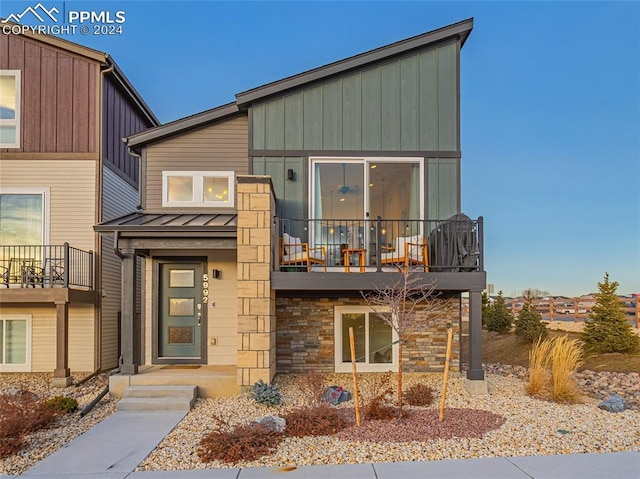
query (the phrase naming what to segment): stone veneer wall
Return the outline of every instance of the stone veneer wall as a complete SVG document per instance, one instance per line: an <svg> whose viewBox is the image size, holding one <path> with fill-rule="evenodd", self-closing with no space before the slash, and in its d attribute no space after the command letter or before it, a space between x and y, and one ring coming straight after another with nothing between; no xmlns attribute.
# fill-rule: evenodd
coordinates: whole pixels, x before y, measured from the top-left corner
<svg viewBox="0 0 640 479"><path fill-rule="evenodd" d="M276 360L278 373L302 373L312 370L319 372L334 373L334 306L365 306L362 298L344 298L330 299L326 298L278 297L276 301ZM403 350L403 368L405 372L436 372L443 371L446 351L446 318L438 325L422 332L410 335ZM450 371L460 372L460 300L457 296L447 300L451 302L451 315L454 332Z"/></svg>
<svg viewBox="0 0 640 479"><path fill-rule="evenodd" d="M237 176L237 200L238 222L237 230L238 304L238 330L237 381L240 386L249 386L261 379L269 384L276 372L276 343L275 292L271 289L270 274L272 267L272 220L275 210L275 199L270 176Z"/></svg>

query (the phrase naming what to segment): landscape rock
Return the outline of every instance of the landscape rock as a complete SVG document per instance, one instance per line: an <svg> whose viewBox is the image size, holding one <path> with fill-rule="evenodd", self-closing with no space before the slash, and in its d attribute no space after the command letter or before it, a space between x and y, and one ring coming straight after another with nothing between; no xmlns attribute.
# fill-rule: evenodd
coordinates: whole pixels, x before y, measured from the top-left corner
<svg viewBox="0 0 640 479"><path fill-rule="evenodd" d="M286 426L286 420L282 417L270 415L271 416L266 416L256 422L260 424L264 425L273 431L278 432L283 432Z"/></svg>
<svg viewBox="0 0 640 479"><path fill-rule="evenodd" d="M612 393L603 401L598 405L599 408L613 413L619 412L623 412L627 408L627 404L624 398L619 395L615 393Z"/></svg>

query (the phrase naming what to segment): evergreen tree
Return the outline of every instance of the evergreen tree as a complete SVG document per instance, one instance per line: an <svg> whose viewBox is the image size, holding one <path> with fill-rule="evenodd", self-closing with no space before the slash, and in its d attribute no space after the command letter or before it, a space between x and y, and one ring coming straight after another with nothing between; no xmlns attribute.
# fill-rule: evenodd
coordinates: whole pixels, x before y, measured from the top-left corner
<svg viewBox="0 0 640 479"><path fill-rule="evenodd" d="M482 321L483 325L486 325L486 318L488 317L489 311L491 307L491 304L489 300L489 297L486 291L483 291L481 299L482 303Z"/></svg>
<svg viewBox="0 0 640 479"><path fill-rule="evenodd" d="M524 304L519 314L518 319L515 320L515 331L516 335L530 342L534 341L541 337L544 338L548 335L546 325L542 320L542 315L535 308L534 302L535 296L530 290L524 290Z"/></svg>
<svg viewBox="0 0 640 479"><path fill-rule="evenodd" d="M495 302L487 308L486 319L484 315L486 327L488 331L494 331L502 334L510 332L514 319L512 313L506 305L502 290L500 291Z"/></svg>
<svg viewBox="0 0 640 479"><path fill-rule="evenodd" d="M633 333L627 319L622 305L618 300L616 291L619 283L615 281L609 282L609 274L605 272L604 281L598 283L599 292L595 294L596 302L590 314L590 320L586 322L585 327L581 335L582 339L588 347L597 352L633 352L640 349L640 338Z"/></svg>

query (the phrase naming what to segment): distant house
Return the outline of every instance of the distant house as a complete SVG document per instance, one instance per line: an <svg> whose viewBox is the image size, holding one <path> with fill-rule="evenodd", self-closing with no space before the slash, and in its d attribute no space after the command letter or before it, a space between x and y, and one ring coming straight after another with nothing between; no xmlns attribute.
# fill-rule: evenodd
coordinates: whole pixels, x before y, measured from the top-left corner
<svg viewBox="0 0 640 479"><path fill-rule="evenodd" d="M139 160L130 154L121 138L158 125L157 119L112 59L106 54L54 37L36 34L0 35L0 100L2 107L0 123L0 371L54 371L54 385L68 385L71 381L71 370L91 372L117 366L119 352L120 262L114 251L112 237L102 237L93 231L94 225L134 210L139 203Z"/></svg>
<svg viewBox="0 0 640 479"><path fill-rule="evenodd" d="M482 220L460 215L460 52L473 27L470 19L237 94L234 102L127 137L128 150L141 157L142 209L99 224L95 229L114 242L123 262L122 317L123 362L120 375L112 378L112 391L116 394L129 384L149 383L151 374L161 374L160 366L200 365L195 371L165 370L176 381L198 382L217 367L227 375L227 385L207 394L218 394L262 380L271 381L276 373L350 371L348 329L354 327L359 371L395 371L398 367L397 337L363 301L360 295L411 267L426 281L436 280L442 301L449 301L455 313L438 327L417 332L405 347L404 363L409 371L442 371L447 321L452 318L456 334L452 370L460 371L461 292L470 293L470 366L466 377L474 382L484 380L481 355L481 293L487 284L483 265ZM142 318L137 318L135 280L142 274ZM137 258L145 259L139 272Z"/></svg>

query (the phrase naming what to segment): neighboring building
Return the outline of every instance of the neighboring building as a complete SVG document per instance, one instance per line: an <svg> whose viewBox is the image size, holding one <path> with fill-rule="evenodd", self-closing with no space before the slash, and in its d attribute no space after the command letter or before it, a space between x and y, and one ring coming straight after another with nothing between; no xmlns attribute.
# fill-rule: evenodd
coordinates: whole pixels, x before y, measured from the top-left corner
<svg viewBox="0 0 640 479"><path fill-rule="evenodd" d="M109 55L54 37L36 34L2 34L0 41L0 371L54 372L54 385L69 385L72 371L89 372L117 367L119 354L119 325L121 269L110 237L101 237L92 229L95 224L135 210L139 202L139 160L131 155L120 139L159 124L157 119Z"/></svg>
<svg viewBox="0 0 640 479"><path fill-rule="evenodd" d="M270 382L276 373L350 371L347 328L355 327L359 371L398 370L397 345L393 332L364 304L360 292L380 285L406 267L416 268L426 281L436 280L443 301L450 301L455 312L438 327L414 335L404 349L403 361L409 371L442 371L445 353L446 321L453 319L455 331L461 333L461 292L470 292L470 366L466 378L485 384L481 361L481 293L486 285L482 254L482 221L460 216L460 51L473 27L470 19L238 94L235 102L130 136L127 141L130 151L142 158L142 210L100 224L95 229L114 240L123 260L123 362L120 375L111 382L115 395L126 385L150 380L153 365L208 364L200 373L184 370L192 383L215 366L232 373L234 387L250 385L260 379ZM135 314L137 258L144 257L141 321ZM452 370L460 371L460 334L456 334Z"/></svg>

